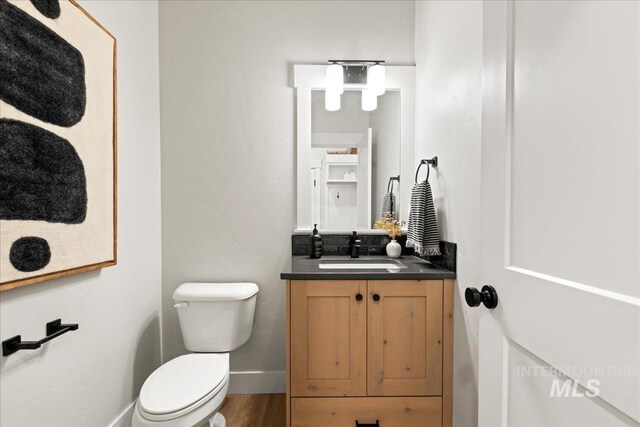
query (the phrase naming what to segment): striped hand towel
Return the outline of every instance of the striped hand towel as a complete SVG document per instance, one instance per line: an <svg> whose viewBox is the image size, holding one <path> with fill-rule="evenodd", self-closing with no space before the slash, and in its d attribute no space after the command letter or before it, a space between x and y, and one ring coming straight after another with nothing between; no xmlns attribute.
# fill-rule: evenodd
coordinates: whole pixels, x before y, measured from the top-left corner
<svg viewBox="0 0 640 427"><path fill-rule="evenodd" d="M397 212L396 197L393 192L388 192L384 197L383 201L382 218L389 217L393 219L397 219L398 217Z"/></svg>
<svg viewBox="0 0 640 427"><path fill-rule="evenodd" d="M410 212L409 216L406 246L415 250L420 256L431 255L441 255L439 247L439 239L437 222L431 189L430 185L427 180L414 185L412 190Z"/></svg>

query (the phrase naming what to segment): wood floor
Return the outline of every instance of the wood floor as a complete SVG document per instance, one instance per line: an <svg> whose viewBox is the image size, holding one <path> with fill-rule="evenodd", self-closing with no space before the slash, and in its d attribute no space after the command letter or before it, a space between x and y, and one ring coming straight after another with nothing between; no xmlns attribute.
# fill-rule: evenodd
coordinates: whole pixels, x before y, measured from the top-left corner
<svg viewBox="0 0 640 427"><path fill-rule="evenodd" d="M226 418L227 427L285 427L285 394L256 394L254 395L228 395L225 400L219 412L221 412Z"/></svg>

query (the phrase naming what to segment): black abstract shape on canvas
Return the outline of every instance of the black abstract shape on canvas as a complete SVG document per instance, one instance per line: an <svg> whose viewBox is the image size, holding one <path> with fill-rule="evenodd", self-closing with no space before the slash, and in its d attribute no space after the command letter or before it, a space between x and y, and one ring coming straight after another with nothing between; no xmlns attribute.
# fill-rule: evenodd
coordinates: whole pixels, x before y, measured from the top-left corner
<svg viewBox="0 0 640 427"><path fill-rule="evenodd" d="M57 223L78 224L85 220L87 209L86 178L83 164L77 152L69 142L53 133L27 123L0 118L0 219L9 220L36 220Z"/></svg>
<svg viewBox="0 0 640 427"><path fill-rule="evenodd" d="M29 115L43 121L60 126L69 127L78 123L84 115L86 104L85 66L83 56L78 50L49 28L6 0L0 0L0 99ZM34 3L46 2L42 0Z"/></svg>
<svg viewBox="0 0 640 427"><path fill-rule="evenodd" d="M39 237L22 237L14 242L11 247L9 256L11 264L18 270L24 272L31 272L39 270L45 267L49 262L51 258L51 253L49 245L47 241Z"/></svg>
<svg viewBox="0 0 640 427"><path fill-rule="evenodd" d="M48 18L55 19L59 17L61 12L60 5L58 0L31 0L31 2L38 11L43 15Z"/></svg>

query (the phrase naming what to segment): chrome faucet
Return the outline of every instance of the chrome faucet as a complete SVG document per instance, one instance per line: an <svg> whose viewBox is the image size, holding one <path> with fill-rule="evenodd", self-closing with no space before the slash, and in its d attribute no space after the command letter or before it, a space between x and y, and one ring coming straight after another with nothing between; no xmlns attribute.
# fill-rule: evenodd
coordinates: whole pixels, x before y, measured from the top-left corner
<svg viewBox="0 0 640 427"><path fill-rule="evenodd" d="M360 254L361 241L356 231L353 231L353 233L350 239L349 244L349 254L351 258L359 258Z"/></svg>

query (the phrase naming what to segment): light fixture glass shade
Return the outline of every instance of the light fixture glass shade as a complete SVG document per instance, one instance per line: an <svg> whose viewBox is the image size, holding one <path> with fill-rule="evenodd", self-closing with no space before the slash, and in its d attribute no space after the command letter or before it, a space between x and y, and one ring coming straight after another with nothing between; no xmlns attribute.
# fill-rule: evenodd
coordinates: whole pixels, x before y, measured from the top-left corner
<svg viewBox="0 0 640 427"><path fill-rule="evenodd" d="M366 89L362 91L362 111L374 111L377 107L377 95L370 89Z"/></svg>
<svg viewBox="0 0 640 427"><path fill-rule="evenodd" d="M384 66L379 64L374 65L369 67L367 71L368 75L367 80L368 89L372 91L377 96L381 95L385 93L386 83L386 71Z"/></svg>
<svg viewBox="0 0 640 427"><path fill-rule="evenodd" d="M328 111L338 111L341 107L341 95L338 91L334 90L326 89L325 92L325 109Z"/></svg>
<svg viewBox="0 0 640 427"><path fill-rule="evenodd" d="M344 80L343 67L338 64L331 64L327 66L326 73L326 89L337 92L340 96L344 91Z"/></svg>

